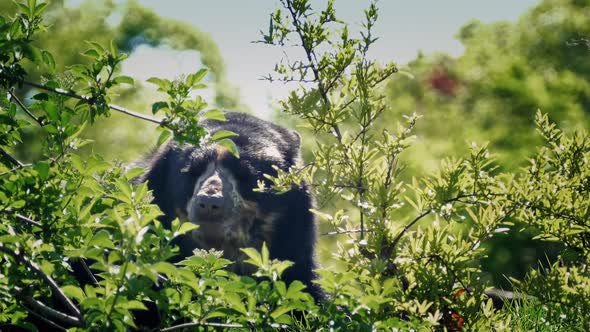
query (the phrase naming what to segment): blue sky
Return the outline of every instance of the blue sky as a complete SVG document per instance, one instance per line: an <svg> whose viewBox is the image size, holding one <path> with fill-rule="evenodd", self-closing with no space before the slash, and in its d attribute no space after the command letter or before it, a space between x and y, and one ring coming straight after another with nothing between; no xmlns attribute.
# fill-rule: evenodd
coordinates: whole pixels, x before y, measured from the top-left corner
<svg viewBox="0 0 590 332"><path fill-rule="evenodd" d="M213 1L185 0L138 0L143 5L153 9L162 16L173 18L187 22L210 34L219 45L226 64L228 80L239 88L242 99L255 113L264 116L269 114L271 102L285 95L289 89L279 83L270 84L257 78L269 72L281 55L279 50L250 42L259 38L259 31L267 29L268 15L278 6L278 0L217 0ZM460 44L454 37L461 26L473 19L489 22L504 20L514 21L529 8L540 1L534 0L413 0L408 1L392 0L382 0L378 2L380 10L375 34L380 38L373 48L372 56L385 62L393 60L402 65L415 57L420 49L425 53L444 52L459 56L463 50ZM156 49L141 47L125 62L124 71L142 80L154 76L174 78L180 74L196 71L200 66L198 52L178 52L167 49ZM354 25L359 25L363 17L362 10L369 4L368 0L338 0L336 4L337 16ZM311 2L321 7L326 1Z"/></svg>

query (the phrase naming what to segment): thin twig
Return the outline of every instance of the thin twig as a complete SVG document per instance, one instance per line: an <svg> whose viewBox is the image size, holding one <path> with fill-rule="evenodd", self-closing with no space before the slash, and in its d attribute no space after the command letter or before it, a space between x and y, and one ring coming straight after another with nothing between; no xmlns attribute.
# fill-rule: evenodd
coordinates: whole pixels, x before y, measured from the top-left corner
<svg viewBox="0 0 590 332"><path fill-rule="evenodd" d="M4 176L5 175L13 173L13 172L21 169L26 167L30 167L33 165L31 164L24 164L21 166L17 166L11 169L4 172L0 173L0 177Z"/></svg>
<svg viewBox="0 0 590 332"><path fill-rule="evenodd" d="M21 168L25 166L25 164L24 164L15 158L7 152L4 149L0 148L0 155L4 156L7 159L13 164L16 166Z"/></svg>
<svg viewBox="0 0 590 332"><path fill-rule="evenodd" d="M432 255L431 255L429 260L432 259L436 259L443 264L443 265L450 273L454 279L460 283L463 288L468 294L472 294L472 292L469 288L463 281L461 278L459 278L455 272L443 258L436 254ZM429 264L427 262L425 265Z"/></svg>
<svg viewBox="0 0 590 332"><path fill-rule="evenodd" d="M113 311L119 297L122 292L121 289L126 278L127 269L129 264L128 265L128 261L125 261L122 272L121 279L118 284L117 291L113 300L113 302L109 311L107 314L105 321L110 323L109 319Z"/></svg>
<svg viewBox="0 0 590 332"><path fill-rule="evenodd" d="M190 323L180 324L159 330L162 332L167 332L172 331L197 327L203 326L204 327L216 327L232 329L233 328L246 328L246 326L239 324L222 323L196 322L192 322Z"/></svg>
<svg viewBox="0 0 590 332"><path fill-rule="evenodd" d="M418 216L404 227L398 234L394 239L392 243L392 247L395 248L403 235L406 232L416 223L427 215L432 212L433 208L429 208Z"/></svg>
<svg viewBox="0 0 590 332"><path fill-rule="evenodd" d="M78 258L77 261L81 264L83 268L90 278L94 284L94 285L98 286L98 281L88 266L83 258Z"/></svg>
<svg viewBox="0 0 590 332"><path fill-rule="evenodd" d="M88 96L84 96L71 92L62 89L49 87L45 85L23 80L18 81L29 86L41 89L55 93L61 95L81 100L89 104L93 104L94 100ZM163 122L161 120L136 112L132 111L120 106L112 104L106 105L111 109L124 114L134 117L157 124L162 126Z"/></svg>
<svg viewBox="0 0 590 332"><path fill-rule="evenodd" d="M285 84L290 83L315 83L315 80L310 79L298 78L290 77L292 78L274 78L269 74L270 75L258 77L260 78L257 79L263 81L267 81L270 83L276 82L280 82Z"/></svg>
<svg viewBox="0 0 590 332"><path fill-rule="evenodd" d="M311 69L314 75L314 79L318 85L318 89L326 107L332 107L329 99L323 82L320 76L320 72L316 64L318 60L313 60L316 56L311 47L306 41L306 39L301 30L301 24L291 4L288 2L284 5L290 13L293 21L293 24L300 39ZM342 135L339 128L337 124L333 123L331 126L334 131L334 133L339 142L342 142Z"/></svg>
<svg viewBox="0 0 590 332"><path fill-rule="evenodd" d="M364 230L358 229L354 229L356 230L348 230L336 231L332 231L325 233L324 233L319 236L330 236L334 235L351 234L359 233L364 232L366 233L374 231L372 229Z"/></svg>
<svg viewBox="0 0 590 332"><path fill-rule="evenodd" d="M14 93L14 92L9 90L9 93L12 99L16 101L16 102L24 112L41 126L43 126L44 125L42 121L31 112L24 104Z"/></svg>
<svg viewBox="0 0 590 332"><path fill-rule="evenodd" d="M42 227L42 224L39 222L31 219L25 216L18 213L15 213L15 217L19 220L27 223L34 226ZM10 208L9 208L2 211L0 212L7 214L14 212L14 210Z"/></svg>
<svg viewBox="0 0 590 332"><path fill-rule="evenodd" d="M82 323L80 319L66 314L54 309L39 301L29 296L26 296L22 299L25 304L29 306L29 311L37 313L46 318L50 321L57 320L69 326L76 326L81 327Z"/></svg>
<svg viewBox="0 0 590 332"><path fill-rule="evenodd" d="M32 261L21 253L18 254L12 250L4 246L0 246L0 252L6 253L27 266L43 279L49 286L57 298L65 305L68 310L74 314L81 322L83 319L81 313L72 301L72 300L67 297L60 288L56 281L48 275L44 273L36 263Z"/></svg>
<svg viewBox="0 0 590 332"><path fill-rule="evenodd" d="M15 213L16 218L20 220L25 222L34 226L42 227L42 224L39 222L31 219L27 217L17 213L16 215Z"/></svg>
<svg viewBox="0 0 590 332"><path fill-rule="evenodd" d="M431 213L433 210L433 208L429 208L423 212L404 227L398 234L394 239L392 242L392 247L395 248L403 235L404 234L415 224L427 215ZM475 195L473 194L468 194L466 195L461 195L454 198L448 200L443 203L443 205L448 203L455 202L463 198L469 197L473 197Z"/></svg>

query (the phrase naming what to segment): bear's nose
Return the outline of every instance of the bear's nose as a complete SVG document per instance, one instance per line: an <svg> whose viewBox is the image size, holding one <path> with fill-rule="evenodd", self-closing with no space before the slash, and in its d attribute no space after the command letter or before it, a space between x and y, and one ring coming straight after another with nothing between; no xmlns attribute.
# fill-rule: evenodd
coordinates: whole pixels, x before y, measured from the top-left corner
<svg viewBox="0 0 590 332"><path fill-rule="evenodd" d="M217 218L221 216L223 212L223 208L224 200L223 196L219 195L215 195L199 194L196 198L196 202L195 202L197 206L199 219L206 220L213 218Z"/></svg>

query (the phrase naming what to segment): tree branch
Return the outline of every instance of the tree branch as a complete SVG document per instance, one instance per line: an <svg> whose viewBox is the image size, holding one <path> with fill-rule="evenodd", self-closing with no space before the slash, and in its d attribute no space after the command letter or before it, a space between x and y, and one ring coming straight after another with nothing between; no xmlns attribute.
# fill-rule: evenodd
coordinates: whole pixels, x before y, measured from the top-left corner
<svg viewBox="0 0 590 332"><path fill-rule="evenodd" d="M44 273L37 264L32 261L21 253L17 253L10 249L0 245L0 252L3 252L11 256L20 262L24 264L32 270L44 280L49 286L54 293L57 298L65 305L68 310L74 314L81 322L83 319L81 313L75 305L63 292L53 278Z"/></svg>
<svg viewBox="0 0 590 332"><path fill-rule="evenodd" d="M88 266L84 258L78 258L79 261L83 267L85 271L92 280L95 286L97 286L99 285L98 281L93 273Z"/></svg>
<svg viewBox="0 0 590 332"><path fill-rule="evenodd" d="M430 256L429 260L424 265L428 265L431 259L435 259L442 263L444 267L448 270L455 281L459 282L462 287L468 294L472 294L472 290L464 283L462 279L458 277L453 268L450 267L450 266L443 258L436 254Z"/></svg>
<svg viewBox="0 0 590 332"><path fill-rule="evenodd" d="M30 308L27 308L29 311L34 312L42 316L53 323L53 320L56 320L69 326L75 326L79 327L83 326L81 320L75 317L66 314L54 309L39 301L35 299L30 296L26 296L21 299Z"/></svg>
<svg viewBox="0 0 590 332"><path fill-rule="evenodd" d="M318 90L324 102L327 107L332 107L329 99L325 88L324 83L321 79L319 70L314 60L315 56L312 47L308 44L307 40L303 34L301 30L301 24L290 2L286 2L285 6L290 13L293 21L293 24L300 39L308 61L311 69L314 75L314 79L318 85ZM334 131L334 133L339 142L343 141L342 140L342 135L339 128L337 124L333 123L331 126Z"/></svg>
<svg viewBox="0 0 590 332"><path fill-rule="evenodd" d="M166 328L159 330L161 332L167 332L184 329L192 328L201 326L206 327L217 327L229 329L238 328L246 328L246 326L239 324L220 323L198 322L191 322L193 323L189 323L181 324Z"/></svg>
<svg viewBox="0 0 590 332"><path fill-rule="evenodd" d="M88 96L84 96L71 92L62 89L49 87L44 85L24 80L20 80L18 81L26 85L54 93L76 99L81 100L89 104L93 104L94 100ZM127 109L117 105L111 104L106 105L111 109L118 112L137 118L160 125L164 124L161 120L136 112Z"/></svg>
<svg viewBox="0 0 590 332"><path fill-rule="evenodd" d="M31 314L42 321L49 325L56 330L61 331L67 331L67 329L48 319L44 317L40 314L25 306L24 306L28 311Z"/></svg>
<svg viewBox="0 0 590 332"><path fill-rule="evenodd" d="M320 235L321 236L330 236L334 235L351 234L359 233L364 232L366 233L374 231L371 229L366 230L358 229L354 229L356 230L351 230L333 231L327 232Z"/></svg>
<svg viewBox="0 0 590 332"><path fill-rule="evenodd" d="M22 166L18 166L14 167L11 169L4 172L0 173L0 177L1 177L23 168L32 166L32 164L23 164Z"/></svg>
<svg viewBox="0 0 590 332"><path fill-rule="evenodd" d="M16 101L16 102L25 113L35 121L40 125L38 126L42 126L44 125L42 121L31 112L24 104L14 93L13 91L9 90L9 93L12 99Z"/></svg>
<svg viewBox="0 0 590 332"><path fill-rule="evenodd" d="M429 208L418 216L404 227L398 234L394 239L392 243L392 248L396 248L398 243L405 232L406 232L415 224L420 220L430 213L431 213L433 209Z"/></svg>
<svg viewBox="0 0 590 332"><path fill-rule="evenodd" d="M14 165L18 167L19 168L21 168L25 166L25 164L24 164L15 158L7 152L4 149L0 148L0 155L2 155L4 157Z"/></svg>
<svg viewBox="0 0 590 332"><path fill-rule="evenodd" d="M17 213L15 215L17 219L25 222L31 225L35 226L42 227L42 224L39 222L31 219L27 217Z"/></svg>
<svg viewBox="0 0 590 332"><path fill-rule="evenodd" d="M403 235L404 234L415 224L427 215L431 213L433 210L432 206L426 210L414 219L403 228L394 239L392 243L392 248L396 249L395 248ZM453 202L455 202L463 198L476 196L473 194L468 194L466 195L461 195L451 199L445 201L443 204L447 204Z"/></svg>
<svg viewBox="0 0 590 332"><path fill-rule="evenodd" d="M25 216L18 213L14 213L16 214L14 216L19 220L27 223L33 226L43 227L41 226L43 225L39 222L31 219ZM1 213L6 213L6 214L10 213L15 212L13 209L9 208L0 212Z"/></svg>

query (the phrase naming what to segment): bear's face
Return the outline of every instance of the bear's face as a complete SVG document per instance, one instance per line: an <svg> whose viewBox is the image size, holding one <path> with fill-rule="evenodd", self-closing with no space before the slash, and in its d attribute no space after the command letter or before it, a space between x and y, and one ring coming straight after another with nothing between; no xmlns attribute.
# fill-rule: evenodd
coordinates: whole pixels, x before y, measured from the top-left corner
<svg viewBox="0 0 590 332"><path fill-rule="evenodd" d="M242 204L242 200L237 190L238 185L232 173L228 171L225 167L214 162L210 162L205 169L199 176L196 181L191 198L186 209L189 221L198 224L214 224L223 219L231 218Z"/></svg>
<svg viewBox="0 0 590 332"><path fill-rule="evenodd" d="M239 248L253 245L256 240L263 238L270 243L273 219L273 214L261 211L254 197L253 187L262 175L250 166L247 158L237 159L223 147L217 147L206 149L200 149L184 168L194 183L191 195L185 207L178 210L177 214L183 222L190 222L200 226L189 235L195 247L206 249L213 248L224 251L224 256L231 259L237 259L239 255Z"/></svg>

